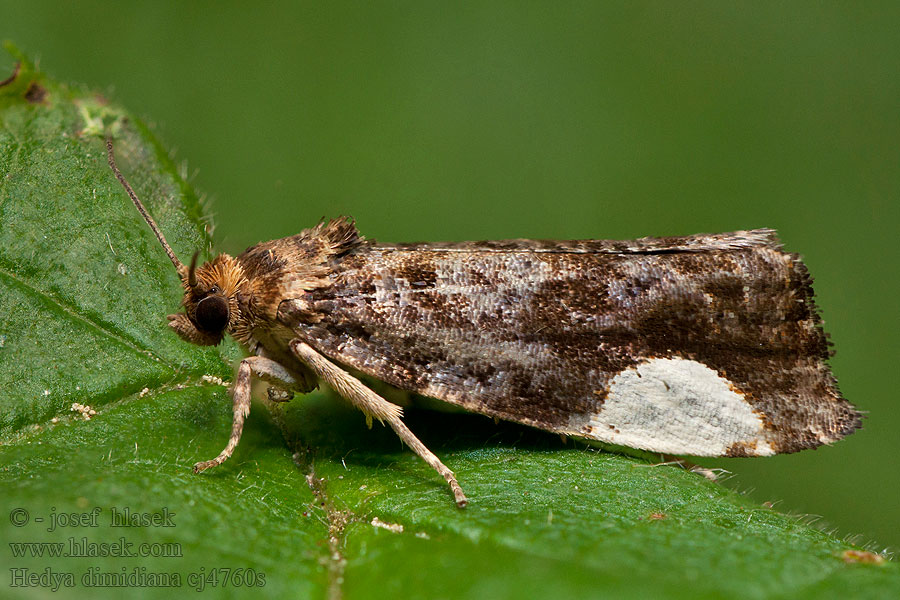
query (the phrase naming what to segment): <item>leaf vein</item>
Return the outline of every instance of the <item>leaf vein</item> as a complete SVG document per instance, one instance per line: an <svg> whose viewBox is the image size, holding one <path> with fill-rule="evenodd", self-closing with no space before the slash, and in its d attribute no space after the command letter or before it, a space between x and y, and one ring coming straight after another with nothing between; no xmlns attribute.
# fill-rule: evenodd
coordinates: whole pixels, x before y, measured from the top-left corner
<svg viewBox="0 0 900 600"><path fill-rule="evenodd" d="M95 330L108 338L137 353L146 355L172 370L177 370L177 366L171 363L147 348L142 348L136 340L131 340L124 336L107 328L112 325L107 323L99 323L78 312L73 308L42 289L38 288L6 269L0 266L0 277L5 278L10 284L18 286L30 294L38 296L56 307L62 313L74 321L79 322Z"/></svg>

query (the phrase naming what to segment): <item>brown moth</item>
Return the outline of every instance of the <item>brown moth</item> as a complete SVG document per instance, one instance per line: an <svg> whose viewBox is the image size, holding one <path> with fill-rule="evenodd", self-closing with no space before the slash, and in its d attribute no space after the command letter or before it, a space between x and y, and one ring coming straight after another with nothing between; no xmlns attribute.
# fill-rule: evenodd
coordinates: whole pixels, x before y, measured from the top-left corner
<svg viewBox="0 0 900 600"><path fill-rule="evenodd" d="M468 502L454 475L403 423L401 408L383 399L346 370L351 369L396 387L444 401L478 413L572 436L661 453L703 456L762 456L793 452L835 442L860 427L860 413L842 397L826 362L831 353L814 300L810 276L797 255L783 252L773 230L763 229L722 234L615 241L507 241L423 244L380 244L362 237L348 217L323 222L296 235L255 245L236 258L223 253L202 266L183 266L115 164L111 140L107 142L109 164L173 262L184 287L184 313L169 316L169 326L186 341L201 345L217 344L229 333L251 354L241 361L233 388L233 427L227 446L215 459L195 464L196 473L225 462L237 446L250 405L250 382L254 375L285 391L309 392L321 379L372 419L387 423L403 441L446 479L460 507Z"/></svg>

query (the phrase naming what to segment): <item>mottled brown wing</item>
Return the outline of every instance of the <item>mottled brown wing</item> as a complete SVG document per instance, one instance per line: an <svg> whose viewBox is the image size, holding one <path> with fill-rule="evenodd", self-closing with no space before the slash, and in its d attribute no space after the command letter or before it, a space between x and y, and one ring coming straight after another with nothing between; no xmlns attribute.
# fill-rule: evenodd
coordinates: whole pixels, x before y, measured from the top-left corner
<svg viewBox="0 0 900 600"><path fill-rule="evenodd" d="M842 398L826 363L830 351L814 304L810 277L797 256L783 252L771 230L727 234L627 241L540 242L523 240L456 244L364 245L334 262L331 285L282 304L281 318L302 339L332 360L398 387L459 405L472 411L567 434L658 451L689 454L756 455L795 451L838 440L860 426L858 412ZM746 414L728 416L735 406L716 407L733 399L746 404ZM718 422L731 419L750 421L759 431L748 435L739 425ZM722 429L726 445L710 442ZM680 433L680 429L697 429L698 422L709 431ZM680 421L686 404L692 414ZM644 416L630 417L633 408Z"/></svg>

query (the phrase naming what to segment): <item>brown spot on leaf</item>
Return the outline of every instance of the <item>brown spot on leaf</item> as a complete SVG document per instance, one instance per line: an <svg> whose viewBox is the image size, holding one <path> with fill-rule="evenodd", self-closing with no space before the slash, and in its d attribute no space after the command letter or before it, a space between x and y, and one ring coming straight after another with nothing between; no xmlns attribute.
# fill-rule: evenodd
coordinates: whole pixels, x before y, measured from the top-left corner
<svg viewBox="0 0 900 600"><path fill-rule="evenodd" d="M48 92L43 86L35 81L32 81L25 93L25 99L32 104L38 104L43 103L46 99Z"/></svg>

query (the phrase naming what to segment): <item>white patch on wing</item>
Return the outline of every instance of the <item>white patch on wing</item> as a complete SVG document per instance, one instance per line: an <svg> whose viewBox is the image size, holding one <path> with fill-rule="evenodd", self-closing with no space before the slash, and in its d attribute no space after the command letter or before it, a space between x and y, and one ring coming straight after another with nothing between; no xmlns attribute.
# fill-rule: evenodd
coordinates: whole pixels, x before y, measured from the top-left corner
<svg viewBox="0 0 900 600"><path fill-rule="evenodd" d="M610 382L609 391L599 411L589 416L583 435L609 443L664 453L722 457L734 445L743 448L747 455L773 455L774 451L765 439L764 422L742 395L714 370L699 362L680 358L663 359L655 358L620 372Z"/></svg>

